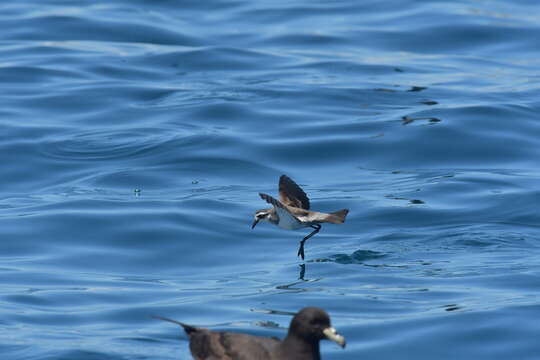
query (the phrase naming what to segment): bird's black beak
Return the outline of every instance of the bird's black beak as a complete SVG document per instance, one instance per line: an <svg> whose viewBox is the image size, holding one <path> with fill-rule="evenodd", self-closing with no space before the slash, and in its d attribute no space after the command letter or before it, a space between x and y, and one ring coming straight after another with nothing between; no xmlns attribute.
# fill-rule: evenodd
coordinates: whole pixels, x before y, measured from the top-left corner
<svg viewBox="0 0 540 360"><path fill-rule="evenodd" d="M325 329L324 328L323 333L326 337L328 339L335 342L343 348L345 348L346 344L345 338L341 335L337 333L336 329L332 327L329 327Z"/></svg>
<svg viewBox="0 0 540 360"><path fill-rule="evenodd" d="M253 230L259 221L258 217L257 219L255 219L251 227Z"/></svg>

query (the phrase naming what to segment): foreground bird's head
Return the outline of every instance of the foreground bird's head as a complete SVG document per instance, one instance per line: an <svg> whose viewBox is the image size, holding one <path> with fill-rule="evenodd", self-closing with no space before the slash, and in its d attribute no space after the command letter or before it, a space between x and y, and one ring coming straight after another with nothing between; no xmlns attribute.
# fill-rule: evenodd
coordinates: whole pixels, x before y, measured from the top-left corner
<svg viewBox="0 0 540 360"><path fill-rule="evenodd" d="M253 229L258 223L260 221L269 221L271 214L271 209L264 209L260 210L257 210L255 213L254 217L254 221L251 228Z"/></svg>
<svg viewBox="0 0 540 360"><path fill-rule="evenodd" d="M328 314L322 309L315 307L306 307L295 315L290 324L289 333L293 332L298 336L300 336L308 340L317 340L327 339L335 342L343 348L347 345L344 337L337 333L336 329L332 327Z"/></svg>

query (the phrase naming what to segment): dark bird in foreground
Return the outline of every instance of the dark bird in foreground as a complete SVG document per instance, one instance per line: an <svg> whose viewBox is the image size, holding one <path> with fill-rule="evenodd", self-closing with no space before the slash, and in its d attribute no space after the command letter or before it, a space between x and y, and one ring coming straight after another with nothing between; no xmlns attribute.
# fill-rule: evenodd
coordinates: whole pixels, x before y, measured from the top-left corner
<svg viewBox="0 0 540 360"><path fill-rule="evenodd" d="M344 222L349 210L345 209L330 213L325 213L310 211L310 202L304 191L291 179L285 175L282 175L279 180L279 195L280 201L267 194L259 193L260 197L267 202L273 205L273 208L267 209L257 210L255 214L252 229L256 226L259 221L267 221L284 229L291 230L295 230L307 227L315 229L300 241L298 255L304 260L304 245L305 241L320 231L321 227L320 223L329 223L340 224Z"/></svg>
<svg viewBox="0 0 540 360"><path fill-rule="evenodd" d="M189 338L191 354L195 360L305 360L320 359L319 341L323 339L332 340L344 348L346 344L343 336L339 335L331 325L329 316L324 310L314 307L306 307L296 314L291 321L286 338L282 341L274 337L270 338L254 336L246 334L227 332L216 332L202 328L198 328L167 318L155 316L155 318L181 325Z"/></svg>

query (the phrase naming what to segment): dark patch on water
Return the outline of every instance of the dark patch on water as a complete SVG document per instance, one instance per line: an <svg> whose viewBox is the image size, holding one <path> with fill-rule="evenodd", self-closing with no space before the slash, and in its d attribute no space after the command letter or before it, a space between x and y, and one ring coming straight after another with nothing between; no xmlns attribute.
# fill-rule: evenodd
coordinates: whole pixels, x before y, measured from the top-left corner
<svg viewBox="0 0 540 360"><path fill-rule="evenodd" d="M403 125L407 125L412 123L416 121L426 121L431 124L437 123L442 121L441 119L433 117L419 117L415 118L407 116L403 116L402 119L402 123Z"/></svg>
<svg viewBox="0 0 540 360"><path fill-rule="evenodd" d="M256 326L257 326L265 328L271 328L275 329L276 328L280 328L280 326L278 323L271 321L258 321L253 324Z"/></svg>
<svg viewBox="0 0 540 360"><path fill-rule="evenodd" d="M413 86L408 90L406 91L413 92L418 92L423 91L427 89L427 87L421 86Z"/></svg>
<svg viewBox="0 0 540 360"><path fill-rule="evenodd" d="M450 305L445 305L444 308L445 311L449 312L461 310L464 308L456 304L448 304Z"/></svg>

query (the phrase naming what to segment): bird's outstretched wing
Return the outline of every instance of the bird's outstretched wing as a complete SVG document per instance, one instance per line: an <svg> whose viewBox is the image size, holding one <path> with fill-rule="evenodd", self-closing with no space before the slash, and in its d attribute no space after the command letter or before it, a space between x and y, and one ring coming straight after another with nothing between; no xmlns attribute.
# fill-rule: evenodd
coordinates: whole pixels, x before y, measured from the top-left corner
<svg viewBox="0 0 540 360"><path fill-rule="evenodd" d="M279 180L279 196L282 203L288 206L309 210L310 206L309 199L306 194L292 179L285 175L282 175Z"/></svg>

